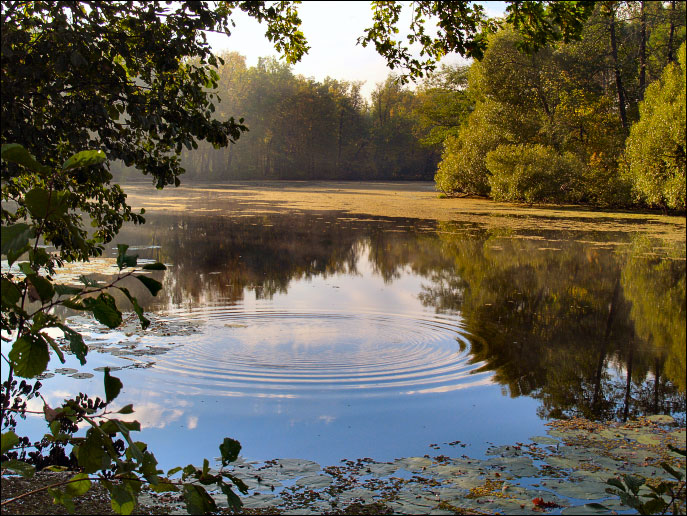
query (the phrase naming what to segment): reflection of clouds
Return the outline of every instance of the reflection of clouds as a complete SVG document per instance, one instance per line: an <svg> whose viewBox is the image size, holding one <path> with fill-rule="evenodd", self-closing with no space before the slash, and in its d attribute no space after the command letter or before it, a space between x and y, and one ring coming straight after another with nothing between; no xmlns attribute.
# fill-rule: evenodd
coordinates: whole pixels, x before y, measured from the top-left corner
<svg viewBox="0 0 687 516"><path fill-rule="evenodd" d="M328 425L329 424L333 422L337 419L335 416L327 415L320 415L318 419Z"/></svg>
<svg viewBox="0 0 687 516"><path fill-rule="evenodd" d="M134 403L134 414L118 415L120 420L129 421L139 421L142 429L147 428L155 428L162 429L170 423L179 419L185 412L177 408L172 409L164 407L156 403L149 401L145 402Z"/></svg>
<svg viewBox="0 0 687 516"><path fill-rule="evenodd" d="M198 417L194 416L189 416L187 419L187 428L189 429L193 429L197 428L198 422Z"/></svg>
<svg viewBox="0 0 687 516"><path fill-rule="evenodd" d="M415 394L438 393L450 392L466 388L480 386L492 385L494 382L492 377L488 377L481 380L473 382L442 386L438 387L423 389L402 392L404 394L411 395Z"/></svg>

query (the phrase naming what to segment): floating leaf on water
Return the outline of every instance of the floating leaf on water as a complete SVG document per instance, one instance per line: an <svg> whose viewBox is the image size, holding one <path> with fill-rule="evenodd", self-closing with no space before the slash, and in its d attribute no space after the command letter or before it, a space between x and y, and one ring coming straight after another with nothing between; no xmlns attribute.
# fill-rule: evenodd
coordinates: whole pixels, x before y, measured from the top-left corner
<svg viewBox="0 0 687 516"><path fill-rule="evenodd" d="M370 469L369 473L376 476L381 476L385 477L390 475L394 473L398 470L398 466L394 464L386 463L371 463L373 464L368 464L366 469Z"/></svg>
<svg viewBox="0 0 687 516"><path fill-rule="evenodd" d="M533 436L535 437L530 437L530 439L529 440L536 444L545 445L554 445L559 444L560 441L551 437L545 436Z"/></svg>
<svg viewBox="0 0 687 516"><path fill-rule="evenodd" d="M68 375L75 373L79 372L78 371L77 369L69 368L58 368L54 370L57 373Z"/></svg>
<svg viewBox="0 0 687 516"><path fill-rule="evenodd" d="M76 373L71 375L72 378L79 379L85 379L92 378L94 375L90 373L84 372L79 372L81 373Z"/></svg>
<svg viewBox="0 0 687 516"><path fill-rule="evenodd" d="M113 371L121 370L122 368L123 367L111 366L106 366L110 369L111 373ZM106 368L107 367L102 366L100 367L94 368L94 371L100 372L104 372L104 371Z"/></svg>
<svg viewBox="0 0 687 516"><path fill-rule="evenodd" d="M309 488L310 489L317 489L321 488L328 487L333 481L332 477L325 475L319 474L321 475L309 475L302 477L296 481L296 485Z"/></svg>
<svg viewBox="0 0 687 516"><path fill-rule="evenodd" d="M554 485L548 484L548 487L554 490L557 494L568 497L586 500L593 500L607 498L608 496L605 490L605 484L599 482L585 481L574 483L566 482Z"/></svg>
<svg viewBox="0 0 687 516"><path fill-rule="evenodd" d="M41 380L51 378L55 376L55 374L51 372L46 372L42 374L36 377L38 378L36 379Z"/></svg>
<svg viewBox="0 0 687 516"><path fill-rule="evenodd" d="M659 436L650 434L641 434L637 436L636 441L641 444L652 445L661 445L661 440Z"/></svg>
<svg viewBox="0 0 687 516"><path fill-rule="evenodd" d="M668 415L651 415L653 416L648 416L646 419L654 423L659 424L671 424L675 423L675 419L672 417Z"/></svg>
<svg viewBox="0 0 687 516"><path fill-rule="evenodd" d="M432 460L424 457L410 457L406 458L398 459L393 463L399 468L402 468L410 472L422 470L423 467L427 467L432 465Z"/></svg>

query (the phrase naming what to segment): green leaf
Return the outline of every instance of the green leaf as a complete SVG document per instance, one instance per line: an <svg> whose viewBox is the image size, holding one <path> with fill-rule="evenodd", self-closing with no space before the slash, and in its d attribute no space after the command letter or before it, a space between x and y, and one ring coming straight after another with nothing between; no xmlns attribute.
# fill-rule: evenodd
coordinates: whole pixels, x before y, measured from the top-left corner
<svg viewBox="0 0 687 516"><path fill-rule="evenodd" d="M202 486L191 484L184 484L183 489L183 495L186 505L187 513L194 515L203 515L207 513L216 511L217 509L215 502L208 494Z"/></svg>
<svg viewBox="0 0 687 516"><path fill-rule="evenodd" d="M143 460L141 465L140 470L144 478L153 485L157 485L160 479L157 475L157 461L153 454L147 451L143 453Z"/></svg>
<svg viewBox="0 0 687 516"><path fill-rule="evenodd" d="M672 451L678 454L683 456L687 456L687 450L678 448L670 444L668 444L668 448Z"/></svg>
<svg viewBox="0 0 687 516"><path fill-rule="evenodd" d="M64 506L71 515L75 512L75 507L71 496L59 489L52 488L48 488L48 492L53 498L53 503Z"/></svg>
<svg viewBox="0 0 687 516"><path fill-rule="evenodd" d="M65 466L51 465L50 466L46 466L44 469L55 472L61 472L69 470L69 468Z"/></svg>
<svg viewBox="0 0 687 516"><path fill-rule="evenodd" d="M246 494L247 494L249 488L248 487L241 479L229 473L225 472L221 473L231 480L234 485L238 488L241 493Z"/></svg>
<svg viewBox="0 0 687 516"><path fill-rule="evenodd" d="M14 431L10 430L1 435L1 454L4 454L20 441L19 437L18 437Z"/></svg>
<svg viewBox="0 0 687 516"><path fill-rule="evenodd" d="M144 284L153 296L156 296L161 289L162 288L162 284L156 280L146 276L139 275L135 277Z"/></svg>
<svg viewBox="0 0 687 516"><path fill-rule="evenodd" d="M118 421L119 425L124 427L127 431L139 431L141 430L140 423L137 421Z"/></svg>
<svg viewBox="0 0 687 516"><path fill-rule="evenodd" d="M3 144L0 151L0 155L3 160L19 164L30 170L37 172L46 173L50 171L50 167L45 166L37 162L34 156L29 153L21 144Z"/></svg>
<svg viewBox="0 0 687 516"><path fill-rule="evenodd" d="M42 188L35 188L26 193L25 198L25 203L29 211L34 218L49 218L49 215L64 214L68 207L67 201L70 195L69 191L49 191Z"/></svg>
<svg viewBox="0 0 687 516"><path fill-rule="evenodd" d="M222 492L227 496L227 501L229 506L235 509L240 509L242 506L242 502L239 496L234 493L230 486L226 484L222 484L221 487Z"/></svg>
<svg viewBox="0 0 687 516"><path fill-rule="evenodd" d="M112 487L111 496L111 507L117 514L126 515L131 514L135 506L136 499L132 493L123 486L116 485Z"/></svg>
<svg viewBox="0 0 687 516"><path fill-rule="evenodd" d="M665 462L661 462L661 465L664 470L670 474L679 481L683 479L683 474L673 468L672 467L669 463Z"/></svg>
<svg viewBox="0 0 687 516"><path fill-rule="evenodd" d="M117 413L124 414L130 414L134 412L133 408L133 404L128 404L117 411Z"/></svg>
<svg viewBox="0 0 687 516"><path fill-rule="evenodd" d="M634 494L636 494L641 486L645 483L645 479L638 476L623 474L623 479L625 483Z"/></svg>
<svg viewBox="0 0 687 516"><path fill-rule="evenodd" d="M605 482L608 484L612 486L616 487L622 491L626 491L626 487L625 486L619 479L615 478L610 478Z"/></svg>
<svg viewBox="0 0 687 516"><path fill-rule="evenodd" d="M36 274L32 274L34 275L27 276L28 281L35 287L42 302L45 303L51 300L54 294L54 290L51 282L44 278Z"/></svg>
<svg viewBox="0 0 687 516"><path fill-rule="evenodd" d="M87 298L82 301L85 307L93 313L95 319L112 329L118 327L122 322L122 314L118 309L115 301L113 297L106 293L102 293L96 298Z"/></svg>
<svg viewBox="0 0 687 516"><path fill-rule="evenodd" d="M62 166L62 170L68 170L83 167L101 164L106 160L106 156L104 152L99 150L85 150L87 151L82 151L75 154L65 161Z"/></svg>
<svg viewBox="0 0 687 516"><path fill-rule="evenodd" d="M17 252L25 248L28 244L31 237L32 239L33 229L27 224L20 223L8 226L2 226L0 233L1 239L1 254L6 255L10 252Z"/></svg>
<svg viewBox="0 0 687 516"><path fill-rule="evenodd" d="M118 250L117 265L120 270L125 267L136 267L138 255L126 255L126 251L129 246L125 244L118 244L117 246Z"/></svg>
<svg viewBox="0 0 687 516"><path fill-rule="evenodd" d="M60 305L61 304L66 307L75 310L87 310L86 306L84 305L82 301L77 298L72 298L74 299L67 299L60 301Z"/></svg>
<svg viewBox="0 0 687 516"><path fill-rule="evenodd" d="M665 510L668 508L669 504L660 498L656 498L648 501L642 505L642 509L641 514L665 514Z"/></svg>
<svg viewBox="0 0 687 516"><path fill-rule="evenodd" d="M167 474L169 476L173 475L176 473L177 473L182 470L182 467L173 467L175 468L170 469Z"/></svg>
<svg viewBox="0 0 687 516"><path fill-rule="evenodd" d="M154 263L148 264L143 265L142 269L145 270L167 270L166 266L162 263L158 262Z"/></svg>
<svg viewBox="0 0 687 516"><path fill-rule="evenodd" d="M115 399L119 394L123 386L123 385L120 379L116 377L110 375L110 369L106 368L104 372L104 383L106 398L106 402L109 403Z"/></svg>
<svg viewBox="0 0 687 516"><path fill-rule="evenodd" d="M16 305L21 298L21 293L15 283L3 277L0 284L2 303L11 306Z"/></svg>
<svg viewBox="0 0 687 516"><path fill-rule="evenodd" d="M9 354L9 358L14 365L16 374L21 377L28 378L32 378L41 374L46 370L49 359L49 354L47 344L39 335L25 335L15 341Z"/></svg>
<svg viewBox="0 0 687 516"><path fill-rule="evenodd" d="M137 315L142 327L145 331L150 324L150 320L145 317L143 313L143 310L138 303L136 298L131 295L127 288L122 287L118 287L120 291L122 291L132 304L134 311Z"/></svg>
<svg viewBox="0 0 687 516"><path fill-rule="evenodd" d="M172 492L177 492L179 491L178 487L171 483L169 479L165 478L162 478L157 485L151 485L150 487L153 491L157 493Z"/></svg>
<svg viewBox="0 0 687 516"><path fill-rule="evenodd" d="M51 347L58 357L61 363L65 364L65 360L64 355L58 344L53 339L46 335L45 337Z"/></svg>
<svg viewBox="0 0 687 516"><path fill-rule="evenodd" d="M54 288L57 294L61 296L64 295L74 295L82 293L82 289L78 287L73 287L65 285L59 284L55 284Z"/></svg>
<svg viewBox="0 0 687 516"><path fill-rule="evenodd" d="M18 264L19 269L27 276L34 275L36 274L36 271L32 268L30 263L26 262L21 262L23 263Z"/></svg>
<svg viewBox="0 0 687 516"><path fill-rule="evenodd" d="M633 496L625 492L619 492L618 494L620 498L622 504L637 509L641 505L637 496Z"/></svg>
<svg viewBox="0 0 687 516"><path fill-rule="evenodd" d="M77 496L81 496L90 490L91 482L88 478L88 475L84 473L79 473L70 479L70 483L65 485L65 491L73 497Z"/></svg>
<svg viewBox="0 0 687 516"><path fill-rule="evenodd" d="M605 506L601 504L597 503L589 503L584 505L584 507L590 509L600 511L609 511L609 509Z"/></svg>
<svg viewBox="0 0 687 516"><path fill-rule="evenodd" d="M78 448L77 455L79 466L82 467L85 473L94 473L102 469L109 467L111 460L105 449L102 435L98 430L90 429L85 440Z"/></svg>
<svg viewBox="0 0 687 516"><path fill-rule="evenodd" d="M80 362L83 366L86 362L85 358L88 352L88 348L83 339L82 335L65 325L60 323L56 324L64 333L65 338L70 342L70 349Z"/></svg>
<svg viewBox="0 0 687 516"><path fill-rule="evenodd" d="M11 265L25 253L31 250L30 244L26 244L24 247L17 250L10 250L7 254L8 264Z"/></svg>
<svg viewBox="0 0 687 516"><path fill-rule="evenodd" d="M114 420L115 423L129 445L128 451L139 463L143 463L143 454L138 446L131 440L130 433L130 429L126 422Z"/></svg>
<svg viewBox="0 0 687 516"><path fill-rule="evenodd" d="M145 457L144 453L147 446L145 443L136 441L129 441L130 445L126 451L126 455L129 460L136 458L140 463L144 463Z"/></svg>
<svg viewBox="0 0 687 516"><path fill-rule="evenodd" d="M1 468L10 470L20 474L21 476L26 478L30 478L34 475L35 471L35 467L25 462L17 460L10 460L6 461L3 461L0 465Z"/></svg>
<svg viewBox="0 0 687 516"><path fill-rule="evenodd" d="M239 453L241 449L241 445L239 441L229 438L224 438L223 443L219 447L221 455L222 465L224 466L231 462L235 461L238 457Z"/></svg>

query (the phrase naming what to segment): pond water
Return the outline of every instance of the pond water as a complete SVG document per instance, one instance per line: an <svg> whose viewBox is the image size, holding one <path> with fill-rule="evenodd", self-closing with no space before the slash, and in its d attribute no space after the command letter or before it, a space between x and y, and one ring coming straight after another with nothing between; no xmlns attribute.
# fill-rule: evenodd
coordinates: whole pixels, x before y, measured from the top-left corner
<svg viewBox="0 0 687 516"><path fill-rule="evenodd" d="M622 419L644 414L667 413L685 421L685 243L669 244L626 233L565 231L531 230L485 229L473 223L361 217L332 212L229 213L196 211L148 213L146 225L124 229L118 239L141 257L165 262L169 270L153 273L165 286L155 299L135 279L126 284L151 315L152 329L143 333L132 317L122 330L111 332L85 317L64 313L89 341L90 350L85 368L52 360L42 393L54 404L80 390L102 396L102 368L109 365L125 385L117 403L133 403L143 428L141 439L152 444L162 468L218 456L218 444L227 436L241 441L243 458L255 460L289 457L308 459L324 464L365 457L381 460L429 454L482 456L489 445L514 443L542 433L548 419L577 415L595 419ZM92 262L104 280L116 254L114 242L103 258ZM37 435L44 431L44 421L29 417L27 425Z"/></svg>

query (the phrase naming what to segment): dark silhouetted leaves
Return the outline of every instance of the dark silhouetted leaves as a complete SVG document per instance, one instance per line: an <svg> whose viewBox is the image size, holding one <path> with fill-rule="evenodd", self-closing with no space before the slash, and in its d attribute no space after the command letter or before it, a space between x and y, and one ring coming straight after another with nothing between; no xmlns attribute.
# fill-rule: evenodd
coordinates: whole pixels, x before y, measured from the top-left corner
<svg viewBox="0 0 687 516"><path fill-rule="evenodd" d="M9 358L14 366L15 373L19 376L26 378L32 378L44 372L47 367L49 359L49 353L47 343L39 334L35 335L28 334L15 341L9 354Z"/></svg>

